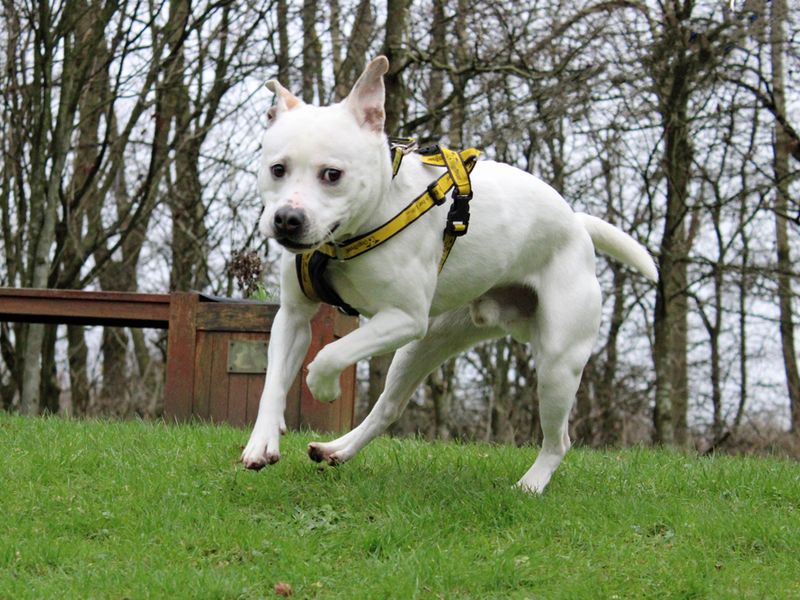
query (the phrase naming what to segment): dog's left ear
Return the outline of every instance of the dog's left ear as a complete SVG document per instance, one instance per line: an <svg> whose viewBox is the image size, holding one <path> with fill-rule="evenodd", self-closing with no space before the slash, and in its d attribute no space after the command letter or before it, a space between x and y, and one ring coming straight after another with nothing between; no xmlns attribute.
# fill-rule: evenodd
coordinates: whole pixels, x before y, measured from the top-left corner
<svg viewBox="0 0 800 600"><path fill-rule="evenodd" d="M357 81L350 93L344 101L345 106L353 113L361 126L377 133L383 133L385 117L384 105L385 99L385 91L383 79L383 75L388 71L389 65L388 59L384 56L379 56L369 63Z"/></svg>
<svg viewBox="0 0 800 600"><path fill-rule="evenodd" d="M268 89L276 95L277 100L276 104L269 109L267 115L269 123L272 123L277 116L284 112L301 106L303 102L286 89L276 80L268 80L265 85Z"/></svg>

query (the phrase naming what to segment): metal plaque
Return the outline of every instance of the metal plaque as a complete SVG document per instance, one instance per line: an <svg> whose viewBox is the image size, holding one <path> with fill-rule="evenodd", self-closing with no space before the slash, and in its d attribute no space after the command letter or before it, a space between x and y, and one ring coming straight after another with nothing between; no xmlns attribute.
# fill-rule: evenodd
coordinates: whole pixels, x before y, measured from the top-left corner
<svg viewBox="0 0 800 600"><path fill-rule="evenodd" d="M244 341L230 340L228 344L228 349L227 372L232 373L244 374L253 373L265 373L267 368L267 342L253 341Z"/></svg>

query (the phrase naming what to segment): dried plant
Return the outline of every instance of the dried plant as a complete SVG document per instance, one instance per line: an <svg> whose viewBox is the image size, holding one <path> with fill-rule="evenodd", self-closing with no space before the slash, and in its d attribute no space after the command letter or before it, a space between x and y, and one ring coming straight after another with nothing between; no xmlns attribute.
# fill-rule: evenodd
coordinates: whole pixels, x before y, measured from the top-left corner
<svg viewBox="0 0 800 600"><path fill-rule="evenodd" d="M265 268L262 260L256 251L243 248L238 250L234 251L228 268L229 273L235 278L237 284L237 288L242 291L243 295L248 298L259 297L263 294L264 290L262 282L262 276Z"/></svg>

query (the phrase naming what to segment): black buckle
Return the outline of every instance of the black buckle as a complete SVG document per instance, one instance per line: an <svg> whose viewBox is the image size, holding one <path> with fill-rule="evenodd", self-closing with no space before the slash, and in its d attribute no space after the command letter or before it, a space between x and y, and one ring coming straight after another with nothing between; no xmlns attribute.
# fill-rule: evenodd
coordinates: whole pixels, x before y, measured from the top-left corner
<svg viewBox="0 0 800 600"><path fill-rule="evenodd" d="M427 146L419 147L416 151L419 155L428 156L438 154L440 153L440 149L438 145L429 145Z"/></svg>
<svg viewBox="0 0 800 600"><path fill-rule="evenodd" d="M453 202L448 212L447 223L445 230L447 234L457 237L465 235L468 229L470 213L469 212L469 202L473 195L471 191L463 196L455 191L452 196Z"/></svg>

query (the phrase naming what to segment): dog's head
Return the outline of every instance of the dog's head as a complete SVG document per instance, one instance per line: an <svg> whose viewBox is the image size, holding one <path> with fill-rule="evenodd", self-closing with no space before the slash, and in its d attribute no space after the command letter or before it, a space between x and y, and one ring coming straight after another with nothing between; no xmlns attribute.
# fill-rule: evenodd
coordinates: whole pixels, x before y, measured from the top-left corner
<svg viewBox="0 0 800 600"><path fill-rule="evenodd" d="M325 242L352 236L372 213L385 192L391 177L391 170L383 127L385 94L383 76L389 68L386 57L378 57L368 65L345 100L332 106L318 107L305 104L273 79L266 85L276 96L276 103L268 113L269 124L263 140L258 182L259 193L266 205L260 223L262 234L275 239L291 252L303 252L316 248Z"/></svg>

